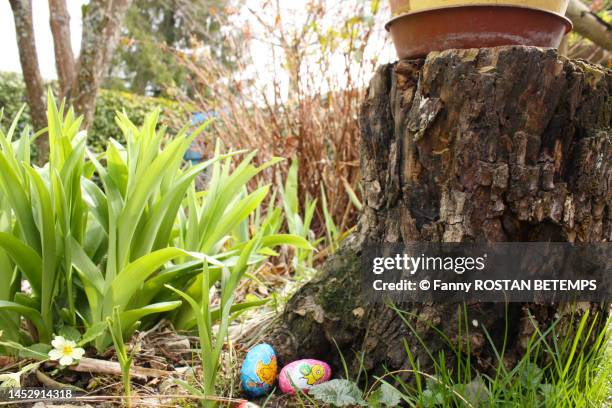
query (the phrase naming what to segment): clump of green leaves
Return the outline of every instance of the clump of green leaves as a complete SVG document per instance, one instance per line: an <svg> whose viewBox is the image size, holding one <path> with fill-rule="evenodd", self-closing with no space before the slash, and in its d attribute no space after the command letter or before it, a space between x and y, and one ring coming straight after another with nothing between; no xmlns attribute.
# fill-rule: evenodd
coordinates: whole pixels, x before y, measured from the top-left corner
<svg viewBox="0 0 612 408"><path fill-rule="evenodd" d="M394 407L399 405L402 399L402 394L388 383L382 382L380 387L369 394L363 392L355 382L344 379L336 379L313 386L309 391L309 395L314 399L336 407L355 406L384 407Z"/></svg>
<svg viewBox="0 0 612 408"><path fill-rule="evenodd" d="M10 276L7 281L15 283L0 304L0 310L27 318L36 328L36 332L29 333L31 342L48 343L53 332L64 325L82 325L101 334L94 339L99 351L110 344L110 338L101 332L116 305L122 314L123 333L128 335L138 320L150 314L165 312L179 306L179 301L145 304L133 301L146 280L168 262L186 253L172 246L171 232L176 213L190 181L210 162L186 170L182 169L181 156L198 132L187 135L185 129L162 149L164 129L156 130L158 111L149 115L142 128L136 128L125 115L119 115L117 122L127 141L127 147L111 141L104 156L104 165L86 149L86 134L79 131L81 119L75 117L73 111L57 106L49 93L48 102L48 132L50 144L50 162L40 169L28 161L30 138L25 131L17 142L12 142L13 130L0 135L0 187L7 202L3 207L4 231L0 233L0 243ZM25 280L31 288L31 294L20 290ZM93 181L94 173L101 182L103 190Z"/></svg>
<svg viewBox="0 0 612 408"><path fill-rule="evenodd" d="M219 143L212 159L194 166L186 166L181 159L191 142L208 124L203 125L191 132L186 126L172 138L158 125L159 109L147 115L141 128L134 125L125 114L117 114L116 122L125 145L111 138L104 153L97 155L88 150L86 133L79 130L82 121L70 110L56 104L50 93L48 99L48 133L51 147L49 162L42 168L29 163L30 144L37 135L31 136L27 128L16 139L17 117L7 133L0 132L0 278L9 284L0 288L0 329L4 330L6 340L30 347L36 343L49 344L53 334L69 328L82 334L82 344L93 344L100 352L120 338L127 338L142 323L153 324L152 318L178 309L187 295L206 311L213 295L221 298L221 308L210 308L205 328L209 339L213 337L212 326L217 320L226 325L235 312L266 303L264 298L235 304L233 292L250 268L255 268L277 252L272 249L280 244L312 249L305 239L264 228L254 241L249 227L251 219L269 192L269 186L263 186L249 193L248 184L255 174L276 163L278 159L257 167L250 164L256 153L251 153L234 168L232 157L243 152L223 154ZM191 308L182 308L173 316L176 322L188 328L196 324L197 317ZM209 166L213 174L207 191L195 192L194 178ZM208 355L212 362L205 375L213 377L218 363ZM219 295L211 294L218 282L221 288ZM222 343L225 337L222 330L216 341Z"/></svg>

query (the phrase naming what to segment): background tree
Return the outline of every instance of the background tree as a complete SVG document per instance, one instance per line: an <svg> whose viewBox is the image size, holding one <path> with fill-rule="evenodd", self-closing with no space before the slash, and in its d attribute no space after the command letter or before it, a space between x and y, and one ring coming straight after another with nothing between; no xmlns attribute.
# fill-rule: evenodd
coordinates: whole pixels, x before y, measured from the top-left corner
<svg viewBox="0 0 612 408"><path fill-rule="evenodd" d="M54 45L55 58L58 80L60 85L59 94L60 99L65 98L68 94L70 88L74 80L75 70L75 60L71 44L70 25L70 16L68 12L65 0L49 0L50 22Z"/></svg>
<svg viewBox="0 0 612 408"><path fill-rule="evenodd" d="M87 128L92 122L97 91L103 76L106 72L119 37L121 25L132 0L91 0L89 4L83 8L83 29L80 54L78 60L74 60L70 40L69 16L65 0L49 0L50 16L50 23L53 35L60 94L73 104L77 113L84 116L84 124ZM45 126L45 107L42 97L44 93L43 84L38 63L32 19L32 0L9 0L14 16L21 66L28 93L28 100L34 128L39 129ZM43 163L48 155L48 141L44 134L37 139L38 159Z"/></svg>
<svg viewBox="0 0 612 408"><path fill-rule="evenodd" d="M13 13L21 66L26 87L28 105L30 106L32 122L35 129L39 129L46 126L45 106L43 98L43 81L40 72L33 29L32 6L31 0L9 0ZM39 137L38 144L39 151L48 151L48 144L47 140Z"/></svg>
<svg viewBox="0 0 612 408"><path fill-rule="evenodd" d="M229 59L234 53L226 52L227 43L224 39L221 16L231 15L230 0L134 0L133 5L128 10L122 34L123 40L115 55L111 70L107 79L107 86L142 94L164 95L168 87L177 86L186 90L186 70L183 65L176 63L174 52L187 52L192 49L203 47L217 60L230 65Z"/></svg>
<svg viewBox="0 0 612 408"><path fill-rule="evenodd" d="M81 50L71 91L71 101L77 113L84 116L84 121L86 128L92 123L95 105L97 90L103 79L104 74L108 71L108 67L119 38L121 25L132 0L93 0L84 8L83 23L83 33L81 43Z"/></svg>

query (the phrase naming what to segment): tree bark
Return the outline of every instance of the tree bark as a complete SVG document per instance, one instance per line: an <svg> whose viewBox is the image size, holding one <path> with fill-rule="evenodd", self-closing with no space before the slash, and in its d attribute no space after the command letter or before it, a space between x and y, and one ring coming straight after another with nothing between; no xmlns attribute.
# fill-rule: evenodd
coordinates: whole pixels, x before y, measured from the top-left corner
<svg viewBox="0 0 612 408"><path fill-rule="evenodd" d="M117 44L123 19L131 2L130 0L91 0L89 8L83 20L83 32L81 44L81 49L71 93L73 97L72 103L77 113L84 116L84 126L89 127L93 120L97 90L109 66L110 60Z"/></svg>
<svg viewBox="0 0 612 408"><path fill-rule="evenodd" d="M590 11L590 9L580 0L570 0L569 6L566 15L572 22L574 26L573 29L582 36L590 40L594 43L608 51L612 51L612 25L611 25Z"/></svg>
<svg viewBox="0 0 612 408"><path fill-rule="evenodd" d="M60 91L59 95L60 101L70 95L69 91L74 80L75 66L75 60L71 44L70 23L70 17L65 0L49 0L50 20L50 25L53 37L56 69L58 77Z"/></svg>
<svg viewBox="0 0 612 408"><path fill-rule="evenodd" d="M44 96L44 87L39 67L33 28L32 5L31 0L9 0L13 14L21 67L26 87L27 98L34 130L38 130L46 127L46 112ZM42 162L46 161L48 154L48 137L42 134L37 140L38 159Z"/></svg>
<svg viewBox="0 0 612 408"><path fill-rule="evenodd" d="M529 47L500 47L484 49L452 50L431 54L424 60L401 61L380 67L372 79L361 113L361 164L365 205L359 221L359 230L344 243L342 249L327 261L318 275L295 294L267 338L283 362L306 357L321 358L339 367L338 348L357 372L361 363L354 355L363 355L363 368L372 373L411 368L404 345L408 346L424 371L432 370L432 361L422 344L396 312L381 304L369 304L361 291L362 269L359 256L365 242L389 243L423 241L446 242L546 241L601 242L612 240L611 203L612 164L611 101L612 76L610 70L557 56L557 52ZM604 306L588 303L572 306L567 304L469 303L465 305L469 320L477 320L477 327L470 326L469 350L475 369L490 373L497 361L484 331L485 327L500 351L507 325L505 363L512 367L525 352L525 346L535 330L530 315L543 333L558 316L562 320L557 327L571 337L578 324L569 318L570 311L608 313ZM442 350L451 365L454 354L436 330L458 343L460 306L451 304L404 304L399 307L412 313L407 319L436 359Z"/></svg>

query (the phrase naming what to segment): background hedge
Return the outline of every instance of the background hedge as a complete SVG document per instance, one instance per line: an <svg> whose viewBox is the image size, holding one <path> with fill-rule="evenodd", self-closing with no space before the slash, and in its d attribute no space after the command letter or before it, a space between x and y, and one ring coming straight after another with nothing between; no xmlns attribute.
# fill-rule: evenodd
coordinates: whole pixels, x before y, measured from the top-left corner
<svg viewBox="0 0 612 408"><path fill-rule="evenodd" d="M130 119L137 125L141 124L146 113L158 107L162 109L160 124L168 126L171 132L177 130L190 119L190 114L178 103L169 99L154 97L149 97L118 91L101 89L98 93L94 123L88 133L88 144L93 151L99 152L105 150L107 138L112 137L123 142L120 131L116 125L114 119L117 111L125 111ZM27 102L25 88L21 75L14 73L0 72L0 108L4 108L4 115L0 125L7 129L20 108ZM21 129L30 121L29 108L27 104L19 124ZM55 83L46 84L53 88Z"/></svg>

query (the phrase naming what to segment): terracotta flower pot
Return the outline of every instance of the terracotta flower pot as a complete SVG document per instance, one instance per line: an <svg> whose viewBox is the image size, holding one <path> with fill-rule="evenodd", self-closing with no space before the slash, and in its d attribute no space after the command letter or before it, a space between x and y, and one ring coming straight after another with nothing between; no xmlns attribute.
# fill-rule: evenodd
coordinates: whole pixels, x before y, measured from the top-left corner
<svg viewBox="0 0 612 408"><path fill-rule="evenodd" d="M536 9L512 6L463 6L461 7L452 7L408 13L394 18L386 26L392 37L399 58L406 59L423 57L432 51L440 51L453 48L476 48L509 45L521 45L554 48L558 47L564 35L572 29L571 21L560 15Z"/></svg>
<svg viewBox="0 0 612 408"><path fill-rule="evenodd" d="M459 6L490 5L488 6L501 5L516 6L532 8L548 11L559 14L564 15L567 9L570 0L389 0L393 17L408 13L441 8Z"/></svg>

